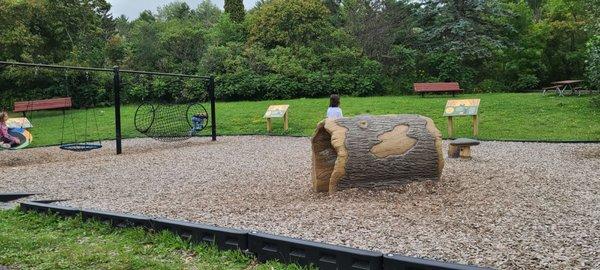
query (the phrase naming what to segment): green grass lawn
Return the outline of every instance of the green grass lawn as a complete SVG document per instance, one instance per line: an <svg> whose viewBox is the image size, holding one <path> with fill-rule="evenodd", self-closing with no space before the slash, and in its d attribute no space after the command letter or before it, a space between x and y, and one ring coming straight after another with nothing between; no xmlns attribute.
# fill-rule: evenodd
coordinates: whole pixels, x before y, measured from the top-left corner
<svg viewBox="0 0 600 270"><path fill-rule="evenodd" d="M600 111L591 109L588 97L559 97L552 95L544 96L539 93L500 93L498 94L475 94L461 95L457 98L480 98L480 139L491 140L567 141L571 140L600 141ZM323 118L328 105L328 98L319 99L301 99L249 102L217 102L217 111L218 131L219 135L258 134L266 134L266 124L262 116L270 104L290 104L290 129L287 133L283 132L282 121L277 119L274 124L276 135L289 135L310 136L318 122ZM380 115L385 114L419 114L433 118L439 129L447 137L447 121L442 115L446 101L453 98L447 95L434 95L423 98L416 96L353 97L343 97L341 106L346 117L364 114ZM53 111L52 112L35 112L32 116L34 141L33 146L55 145L61 142L62 113ZM107 139L114 138L114 112L112 108L97 108L100 138ZM123 134L125 138L142 136L134 128L134 116L137 105L126 105L122 109ZM455 119L455 136L472 136L471 120L468 116ZM74 111L76 130L85 130L85 111ZM66 139L73 139L73 129L68 117ZM205 130L202 135L208 135L210 130Z"/></svg>
<svg viewBox="0 0 600 270"><path fill-rule="evenodd" d="M258 264L251 258L237 251L222 252L213 247L191 244L169 232L150 233L138 228L116 229L104 223L93 221L85 221L80 217L66 219L50 215L20 212L16 210L0 211L0 266L8 266L15 269L255 269L259 270L294 269L303 269L293 265L287 266L277 263Z"/></svg>

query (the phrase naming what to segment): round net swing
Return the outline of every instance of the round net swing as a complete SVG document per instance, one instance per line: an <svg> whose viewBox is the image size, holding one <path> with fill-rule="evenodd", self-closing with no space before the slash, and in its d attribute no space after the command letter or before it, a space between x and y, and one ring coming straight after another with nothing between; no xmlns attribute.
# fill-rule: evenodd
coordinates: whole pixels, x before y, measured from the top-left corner
<svg viewBox="0 0 600 270"><path fill-rule="evenodd" d="M85 152L95 150L102 148L102 144L101 140L91 140L91 135L88 131L88 125L92 118L95 125L97 135L99 132L97 121L96 110L87 108L85 110L84 116L75 116L72 112L63 116L63 131L61 140L61 144L59 146L60 149L69 151L78 152ZM68 116L72 125L72 140L65 140L65 133L67 133L65 126L68 121L67 118ZM82 131L77 129L76 126L77 118L81 118L81 121L85 121L85 127Z"/></svg>
<svg viewBox="0 0 600 270"><path fill-rule="evenodd" d="M100 136L97 113L95 106L95 102L94 98L90 98L87 92L95 91L89 85L91 78L86 71L85 77L82 81L73 79L69 80L67 74L65 77L65 86L67 93L72 94L70 90L70 84L77 85L77 92L79 101L84 107L78 111L71 110L63 111L61 142L59 146L59 149L76 152L85 152L95 150L102 148L102 141L99 139L93 139ZM89 130L95 128L94 132Z"/></svg>
<svg viewBox="0 0 600 270"><path fill-rule="evenodd" d="M145 99L149 99L152 101L146 101L137 107L134 118L134 124L137 131L150 138L164 142L173 142L186 140L197 135L208 126L209 119L209 115L205 107L197 100L201 100L201 93L193 93L202 87L186 85L181 79L166 83L163 81L162 89L154 89L153 85L155 80L151 77L147 77L145 85L146 91L148 95ZM169 92L173 96L160 96L152 98L153 94ZM187 97L188 101L181 101Z"/></svg>

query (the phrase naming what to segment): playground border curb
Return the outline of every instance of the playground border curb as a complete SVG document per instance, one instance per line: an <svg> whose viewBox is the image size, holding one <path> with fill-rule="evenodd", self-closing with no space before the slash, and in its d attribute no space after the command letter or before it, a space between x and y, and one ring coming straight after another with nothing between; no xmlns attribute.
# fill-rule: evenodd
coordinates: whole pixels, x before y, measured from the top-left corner
<svg viewBox="0 0 600 270"><path fill-rule="evenodd" d="M176 234L185 239L198 243L204 243L217 246L221 250L248 250L248 234L246 231L234 229L224 228L213 226L196 223L185 222L165 219L152 219L153 229L157 231L168 230Z"/></svg>
<svg viewBox="0 0 600 270"><path fill-rule="evenodd" d="M37 194L33 193L0 193L0 202L4 202L2 203L13 201L19 199L24 198L35 195Z"/></svg>
<svg viewBox="0 0 600 270"><path fill-rule="evenodd" d="M465 265L459 265L451 263L425 259L413 257L409 257L396 254L388 254L383 257L383 270L427 270L431 269L448 270L472 270L491 269L489 268L483 268L475 266Z"/></svg>
<svg viewBox="0 0 600 270"><path fill-rule="evenodd" d="M381 253L327 244L279 236L271 235L263 233L251 232L248 236L250 247L250 252L254 254L259 261L277 260L281 262L290 263L294 263L300 265L313 265L319 269L326 270L348 269L357 270L369 270L382 269L382 264L383 254Z"/></svg>
<svg viewBox="0 0 600 270"><path fill-rule="evenodd" d="M40 213L55 213L62 216L70 217L80 215L85 219L92 219L109 222L114 227L140 227L157 231L168 230L191 242L213 244L221 250L235 250L248 251L254 255L260 263L272 260L278 260L283 263L293 263L303 266L315 266L323 270L417 270L474 270L491 269L481 267L443 262L393 254L389 254L352 248L257 232L251 232L242 230L218 227L199 223L195 223L148 217L139 215L121 214L117 213L74 208L66 206L54 205L42 202L31 201L20 203L20 211L34 211Z"/></svg>

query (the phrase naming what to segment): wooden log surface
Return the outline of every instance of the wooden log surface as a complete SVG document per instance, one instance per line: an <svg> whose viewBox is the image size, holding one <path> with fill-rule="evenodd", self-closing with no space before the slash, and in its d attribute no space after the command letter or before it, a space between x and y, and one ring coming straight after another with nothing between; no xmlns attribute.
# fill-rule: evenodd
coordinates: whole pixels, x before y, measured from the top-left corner
<svg viewBox="0 0 600 270"><path fill-rule="evenodd" d="M325 120L319 123L312 139L313 163L312 174L313 190L320 192L333 192L338 189L358 187L371 187L404 184L412 181L437 180L441 175L444 164L441 134L431 119L417 115L392 115L388 116L361 116L353 118L343 118L335 120Z"/></svg>

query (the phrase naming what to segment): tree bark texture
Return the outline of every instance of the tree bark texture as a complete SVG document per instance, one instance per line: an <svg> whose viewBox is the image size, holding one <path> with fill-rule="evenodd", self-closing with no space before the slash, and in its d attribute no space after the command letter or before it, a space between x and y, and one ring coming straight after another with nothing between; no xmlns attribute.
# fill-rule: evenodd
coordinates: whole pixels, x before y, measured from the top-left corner
<svg viewBox="0 0 600 270"><path fill-rule="evenodd" d="M444 165L441 134L431 119L417 115L391 115L387 116L362 116L351 118L343 118L334 120L328 119L319 123L312 139L312 177L313 189L318 192L334 192L339 189L343 189L359 187L372 187L403 184L413 181L438 180L441 176Z"/></svg>

